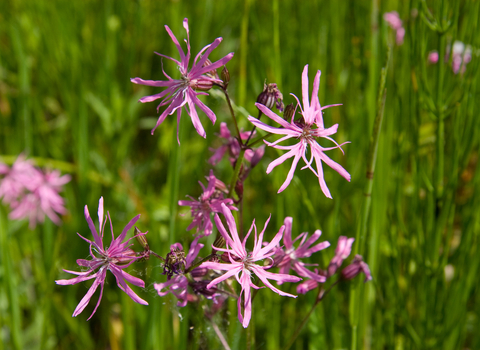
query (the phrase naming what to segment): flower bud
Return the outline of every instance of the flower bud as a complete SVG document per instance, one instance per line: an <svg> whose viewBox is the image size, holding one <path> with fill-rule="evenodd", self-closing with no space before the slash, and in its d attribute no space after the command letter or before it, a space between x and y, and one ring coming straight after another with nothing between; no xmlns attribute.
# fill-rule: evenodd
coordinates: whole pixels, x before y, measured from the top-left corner
<svg viewBox="0 0 480 350"><path fill-rule="evenodd" d="M221 73L221 77L223 81L224 87L226 89L230 81L230 75L228 70L225 65Z"/></svg>
<svg viewBox="0 0 480 350"><path fill-rule="evenodd" d="M283 96L277 87L277 84L273 83L269 84L264 83L264 88L262 92L257 98L257 102L265 106L271 110L275 104L278 111L283 111L284 107L283 100Z"/></svg>
<svg viewBox="0 0 480 350"><path fill-rule="evenodd" d="M116 256L111 260L113 260L115 264L126 264L133 260L137 259L137 257L136 252L131 249L127 249L120 255Z"/></svg>
<svg viewBox="0 0 480 350"><path fill-rule="evenodd" d="M223 236L218 234L213 244L213 247L222 248L225 246L225 240Z"/></svg>
<svg viewBox="0 0 480 350"><path fill-rule="evenodd" d="M135 225L134 233L137 241L145 250L149 250L149 246L146 238L146 234L149 232L142 233Z"/></svg>
<svg viewBox="0 0 480 350"><path fill-rule="evenodd" d="M368 266L363 260L362 256L357 254L351 264L344 268L341 273L342 277L348 280L352 279L361 273L364 273L366 277L364 282L366 282L372 279L372 277Z"/></svg>
<svg viewBox="0 0 480 350"><path fill-rule="evenodd" d="M287 105L284 111L283 118L284 116L284 120L288 121L292 120L293 117L295 113L295 107L293 103Z"/></svg>
<svg viewBox="0 0 480 350"><path fill-rule="evenodd" d="M210 80L205 78L201 78L197 79L191 80L189 84L191 88L195 90L206 91L210 90L213 86L214 83Z"/></svg>
<svg viewBox="0 0 480 350"><path fill-rule="evenodd" d="M194 268L190 273L191 274L193 278L200 278L204 276L208 273L209 270L206 268L196 267L198 268Z"/></svg>

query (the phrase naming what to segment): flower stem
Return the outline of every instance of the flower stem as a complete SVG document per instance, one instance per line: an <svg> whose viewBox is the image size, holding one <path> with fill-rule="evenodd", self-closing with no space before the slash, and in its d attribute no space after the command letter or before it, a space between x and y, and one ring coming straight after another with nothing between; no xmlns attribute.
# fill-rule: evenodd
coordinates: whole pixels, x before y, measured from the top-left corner
<svg viewBox="0 0 480 350"><path fill-rule="evenodd" d="M245 145L250 146L249 144L248 144L250 140L256 129L256 125L254 125L247 140L245 141ZM257 118L259 121L260 119L263 114L259 109L259 114Z"/></svg>
<svg viewBox="0 0 480 350"><path fill-rule="evenodd" d="M225 95L228 106L234 123L237 135L238 141L241 147L242 145L243 147L243 142L241 139L240 131L238 125L237 121L233 108L230 97L226 88L224 88L223 91Z"/></svg>
<svg viewBox="0 0 480 350"><path fill-rule="evenodd" d="M246 149L242 146L241 149L235 165L234 172L230 183L229 192L228 198L229 198L233 199L233 196L235 188L240 172L241 167L243 162L244 156Z"/></svg>
<svg viewBox="0 0 480 350"><path fill-rule="evenodd" d="M341 279L340 278L330 285L328 289L324 290L320 284L319 288L315 302L310 310L304 318L301 323L297 328L292 336L287 343L287 345L282 349L284 350L288 350L293 344L297 338L313 312L317 306L325 297L332 289L335 286L339 283Z"/></svg>
<svg viewBox="0 0 480 350"><path fill-rule="evenodd" d="M197 262L191 265L184 273L186 274L190 272L195 268L201 265L203 262L208 261L214 256L217 254L213 253L211 254Z"/></svg>
<svg viewBox="0 0 480 350"><path fill-rule="evenodd" d="M386 88L385 88L388 64L390 60L391 51L390 46L387 53L387 58L385 66L381 70L380 85L378 94L376 116L374 122L372 135L370 139L370 143L367 161L366 181L364 195L364 199L360 221L356 231L354 254L358 254L363 255L364 251L367 232L368 222L370 212L372 197L374 174L382 121L383 121L384 110L386 98ZM357 348L357 337L361 301L362 289L361 284L357 282L352 284L350 288L349 316L352 335L351 340L351 349L354 350Z"/></svg>

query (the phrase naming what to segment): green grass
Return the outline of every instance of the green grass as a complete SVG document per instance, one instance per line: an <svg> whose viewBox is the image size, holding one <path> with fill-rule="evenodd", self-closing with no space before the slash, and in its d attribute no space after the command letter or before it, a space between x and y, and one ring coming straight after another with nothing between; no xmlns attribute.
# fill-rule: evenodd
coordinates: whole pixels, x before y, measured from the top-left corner
<svg viewBox="0 0 480 350"><path fill-rule="evenodd" d="M254 103L265 81L278 83L287 104L295 101L290 93L301 96L301 72L308 63L311 82L316 70L321 69L320 103L344 103L325 112L325 125L340 124L335 140L352 142L344 147L346 156L335 150L328 153L353 175L350 184L326 166L324 174L334 200L325 199L312 172L298 170L293 182L282 194L276 194L289 169L290 162L265 175L266 166L279 155L270 148L245 184L244 223L249 226L254 217L261 226L272 213L267 239L273 237L286 216L293 216L295 233L322 229L323 237L334 246L312 257L309 262L327 265L339 235L359 236L356 243L372 270L374 280L364 285L359 280L338 285L316 309L291 349L480 349L479 235L480 231L479 92L480 4L474 0L450 1L423 1L212 1L121 0L91 1L0 1L0 160L10 163L23 151L43 166L53 164L74 177L63 192L69 212L60 228L49 222L30 231L26 222L8 221L8 208L0 205L0 349L214 349L222 347L210 323L203 317L202 304L177 309L174 297L159 298L152 283L166 280L158 261L152 259L129 270L146 280L145 291L134 288L151 306L136 305L108 279L102 303L93 319L87 321L99 292L82 315L72 319L71 314L90 285L56 286L53 280L68 277L60 269L77 269L75 261L88 255L88 245L75 234L90 235L82 212L85 204L95 213L99 197L103 195L117 233L135 214L143 214L137 226L146 231L151 249L164 256L173 242L189 243L192 234L185 231L191 219L186 209L175 204L186 195L200 196L199 182L210 170L207 160L221 121L231 122L225 101L212 95L204 100L217 114L217 122L213 127L204 114L200 114L208 139L199 138L184 112L180 130L181 147L176 142L176 117L170 117L150 136L150 131L157 118L156 103L140 104L137 98L160 91L130 83L130 77L162 80L161 60L153 50L177 58L178 54L163 26L168 25L181 41L185 36L181 21L188 16L192 49L195 53L220 35L224 40L211 56L213 61L232 51L236 54L227 65L232 78L228 89L235 102L257 117ZM255 295L252 323L247 333L236 320L236 302L228 302L228 310L213 317L232 349L244 349L250 340L250 349L277 349L283 347L314 302L314 294L284 299L266 289ZM369 210L365 210L366 173L382 68L385 64L389 44L392 54L386 72L386 99ZM446 47L456 39L473 46L475 53L464 74L453 75L450 62L429 65L425 60L429 51ZM392 33L381 17L384 12L398 10L406 28L405 44L395 47ZM214 171L227 184L233 171L225 160ZM446 33L427 24L424 17L447 28ZM239 113L240 127L251 128L246 118ZM164 59L165 71L175 72L175 66ZM282 285L283 289L294 293L294 286Z"/></svg>

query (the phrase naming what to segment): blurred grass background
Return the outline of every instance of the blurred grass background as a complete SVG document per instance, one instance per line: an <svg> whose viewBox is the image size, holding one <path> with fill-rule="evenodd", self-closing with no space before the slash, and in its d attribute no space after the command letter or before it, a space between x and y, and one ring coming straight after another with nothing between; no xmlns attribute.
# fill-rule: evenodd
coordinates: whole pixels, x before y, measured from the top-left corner
<svg viewBox="0 0 480 350"><path fill-rule="evenodd" d="M150 136L157 118L156 103L140 104L137 98L160 91L129 83L132 77L162 80L161 61L152 51L179 57L163 26L167 24L180 40L186 37L181 23L188 16L193 53L220 36L225 40L210 57L213 61L234 50L236 56L227 64L232 78L229 89L236 103L256 117L254 102L265 81L278 83L287 104L294 101L289 92L301 96L301 73L305 64L310 66L310 82L316 69L322 70L320 97L321 104L344 103L325 112L326 127L339 122L338 142L351 141L344 157L337 150L328 153L352 174L351 184L326 167L325 176L334 200L326 199L311 172L297 170L295 180L281 195L277 194L291 163L280 166L267 176L264 169L277 155L271 148L247 181L244 209L246 226L254 217L261 226L271 212L270 239L288 215L294 217L294 234L320 228L333 247L310 259L324 267L332 256L338 235L354 236L361 221L368 148L376 110L380 72L385 63L388 43L393 45L387 79L387 97L375 175L371 211L364 240L366 247L364 255L372 270L374 280L359 289L358 331L352 333L352 304L348 284L341 285L319 305L292 349L304 349L480 349L479 217L480 197L478 92L479 1L428 1L424 4L434 16L452 24L443 35L426 25L421 1L226 1L109 0L101 1L40 1L14 0L0 2L0 157L11 162L22 151L42 165L57 159L55 166L74 176L64 192L69 212L60 228L48 221L31 232L26 222L7 221L7 208L0 205L0 349L214 349L222 347L200 305L177 309L174 297L158 298L152 284L164 280L158 260L136 265L131 271L145 280L147 288L138 294L151 304L147 307L133 303L110 278L96 316L87 322L99 292L82 315L72 319L73 310L90 285L86 283L67 287L56 286L53 280L67 277L60 269L77 269L75 259L87 257L88 247L75 233L90 236L82 211L85 204L95 213L99 197L103 195L117 232L137 213L142 214L138 227L147 231L151 249L165 256L172 241L190 242L191 234L184 231L191 220L187 210L175 204L186 195L200 196L198 181L209 172L207 161L220 121L230 122L224 101L212 95L205 100L219 118L214 126L201 114L208 140L198 137L185 112L181 125L181 147L176 144L176 118L170 117ZM280 349L312 305L314 295L299 296L295 301L263 289L255 298L249 336L236 319L236 302L215 318L232 349L244 349L249 338L253 349ZM464 75L454 75L448 64L427 65L427 54L455 40L472 45L475 54ZM393 44L393 34L381 18L384 12L398 10L406 28L405 44L398 47ZM217 177L229 182L230 166L225 160L214 170ZM444 117L445 146L438 148L438 116ZM176 68L164 59L166 72L174 72ZM438 168L439 151L444 159L444 167ZM240 117L242 127L249 127L246 118ZM294 286L283 286L287 291L294 292Z"/></svg>

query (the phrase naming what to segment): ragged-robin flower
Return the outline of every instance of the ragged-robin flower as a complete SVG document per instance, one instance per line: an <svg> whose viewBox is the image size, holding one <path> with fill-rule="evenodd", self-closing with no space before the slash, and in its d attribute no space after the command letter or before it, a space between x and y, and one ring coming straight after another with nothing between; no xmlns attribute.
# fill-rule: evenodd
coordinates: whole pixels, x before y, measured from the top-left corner
<svg viewBox="0 0 480 350"><path fill-rule="evenodd" d="M90 250L91 260L81 259L77 259L77 264L82 267L87 267L86 271L80 272L65 270L64 271L79 276L74 278L54 281L59 285L70 285L82 282L91 279L95 279L93 283L74 311L73 316L79 315L85 308L98 287L100 286L100 295L96 305L92 313L88 319L90 319L96 311L101 301L107 270L111 271L115 277L118 287L123 291L134 301L140 304L149 305L146 301L142 299L125 283L128 282L141 288L145 287L144 281L125 272L124 269L140 258L130 247L134 244L129 242L133 237L124 242L127 233L134 225L141 215L135 216L125 227L117 238L114 237L113 228L109 212L104 218L104 213L103 196L99 201L98 213L99 223L99 230L98 233L88 211L88 207L85 205L85 217L94 238L93 242L78 234L83 239L90 244ZM107 216L110 223L112 238L111 244L108 248L104 248L103 239L105 226L107 222Z"/></svg>
<svg viewBox="0 0 480 350"><path fill-rule="evenodd" d="M221 211L221 204L226 204L232 210L237 210L233 205L233 200L229 198L224 198L223 193L216 188L221 188L226 189L226 186L214 176L213 171L211 169L208 178L208 186L207 188L199 181L204 193L197 200L189 196L192 200L181 200L177 203L181 206L191 206L191 215L193 219L192 223L187 228L187 230L191 230L192 228L197 227L197 233L203 236L210 235L212 232L213 226L210 215Z"/></svg>
<svg viewBox="0 0 480 350"><path fill-rule="evenodd" d="M218 214L215 214L215 223L220 233L226 241L227 249L215 247L216 250L227 252L230 263L210 262L212 261L202 263L200 267L216 270L224 270L228 272L210 282L206 288L212 288L231 277L235 276L242 289L237 303L238 309L238 317L243 326L246 328L250 322L252 311L251 288L258 289L262 288L253 283L252 279L254 274L269 288L273 291L283 296L296 297L296 296L279 290L270 283L269 279L279 282L299 282L301 278L291 275L274 273L266 271L271 266L259 265L256 262L267 259L273 262L272 257L275 253L275 248L281 239L286 227L282 226L271 242L262 248L263 239L264 233L270 219L267 220L263 229L257 239L257 231L254 220L243 242L240 239L234 218L229 208L225 204L221 204L222 212L226 220L230 234L226 230ZM253 251L249 253L246 249L246 242L252 231L254 229L255 241ZM242 316L242 296L243 300L244 313Z"/></svg>
<svg viewBox="0 0 480 350"><path fill-rule="evenodd" d="M184 52L177 39L168 26L165 26L166 30L179 51L180 57L180 61L165 55L158 53L155 54L171 60L177 64L181 75L181 79L173 79L162 70L168 81L144 80L138 77L131 79L132 83L157 87L167 87L164 91L154 95L142 97L139 102L150 102L158 99L163 98L157 108L167 105L169 106L161 114L152 132L164 121L167 116L177 112L177 140L179 144L178 131L182 109L185 108L191 119L198 134L205 138L206 134L198 116L196 108L200 108L214 124L216 120L216 117L212 110L205 105L198 97L198 95L209 95L203 91L207 91L215 84L223 83L213 71L227 63L233 56L232 52L215 62L208 61L208 56L222 41L221 37L217 38L213 43L206 46L198 53L194 60L192 67L189 70L189 64L191 56L190 48L188 19L184 18L183 25L187 33L187 53Z"/></svg>
<svg viewBox="0 0 480 350"><path fill-rule="evenodd" d="M284 221L285 228L285 232L283 237L284 249L278 249L275 255L280 255L278 266L281 274L288 274L291 268L300 276L308 278L316 281L322 283L326 281L326 277L312 271L306 268L307 264L299 260L301 258L305 258L309 257L314 253L331 246L328 241L320 242L313 246L312 245L321 237L321 230L316 230L312 236L307 240L307 232L302 233L292 240L292 217L286 217ZM301 238L300 244L295 248L294 243Z"/></svg>
<svg viewBox="0 0 480 350"><path fill-rule="evenodd" d="M330 159L324 152L332 149L339 148L343 151L340 145L333 140L330 136L337 132L338 124L326 129L324 127L322 111L326 108L339 105L329 105L321 107L318 96L320 80L320 71L318 71L314 79L313 90L310 103L308 93L308 65L306 65L302 74L302 86L303 108L300 106L302 117L294 121L294 113L290 122L285 120L263 105L256 103L257 108L268 117L281 125L281 129L266 124L251 116L247 118L256 126L261 129L274 134L284 135L283 137L272 143L264 141L268 146L283 150L288 150L288 152L270 163L267 168L267 173L270 173L274 168L288 159L294 157L290 170L285 181L277 192L282 192L290 183L293 177L298 161L302 158L306 164L302 169L308 168L318 177L321 189L328 198L332 198L329 190L324 179L322 164L323 162L335 170L348 181L351 179L350 174L339 164ZM319 145L316 140L318 138L323 138L333 142L336 146L326 148ZM300 141L297 144L289 146L280 146L279 143L290 139L296 139ZM307 148L310 147L311 157L307 159ZM316 170L312 167L313 159L315 160ZM300 103L297 97L293 95L297 100L298 106Z"/></svg>
<svg viewBox="0 0 480 350"><path fill-rule="evenodd" d="M9 214L9 218L14 220L29 219L29 226L32 230L38 222L43 222L46 214L55 224L60 225L61 221L57 214L66 214L65 204L64 200L59 193L64 188L62 187L72 179L69 175L65 175L61 176L59 170L43 171L35 167L30 160L26 160L24 156L20 155L10 169L5 165L0 166L0 175L5 174L4 178L0 182L0 198L3 198L4 203L10 205L11 211Z"/></svg>

